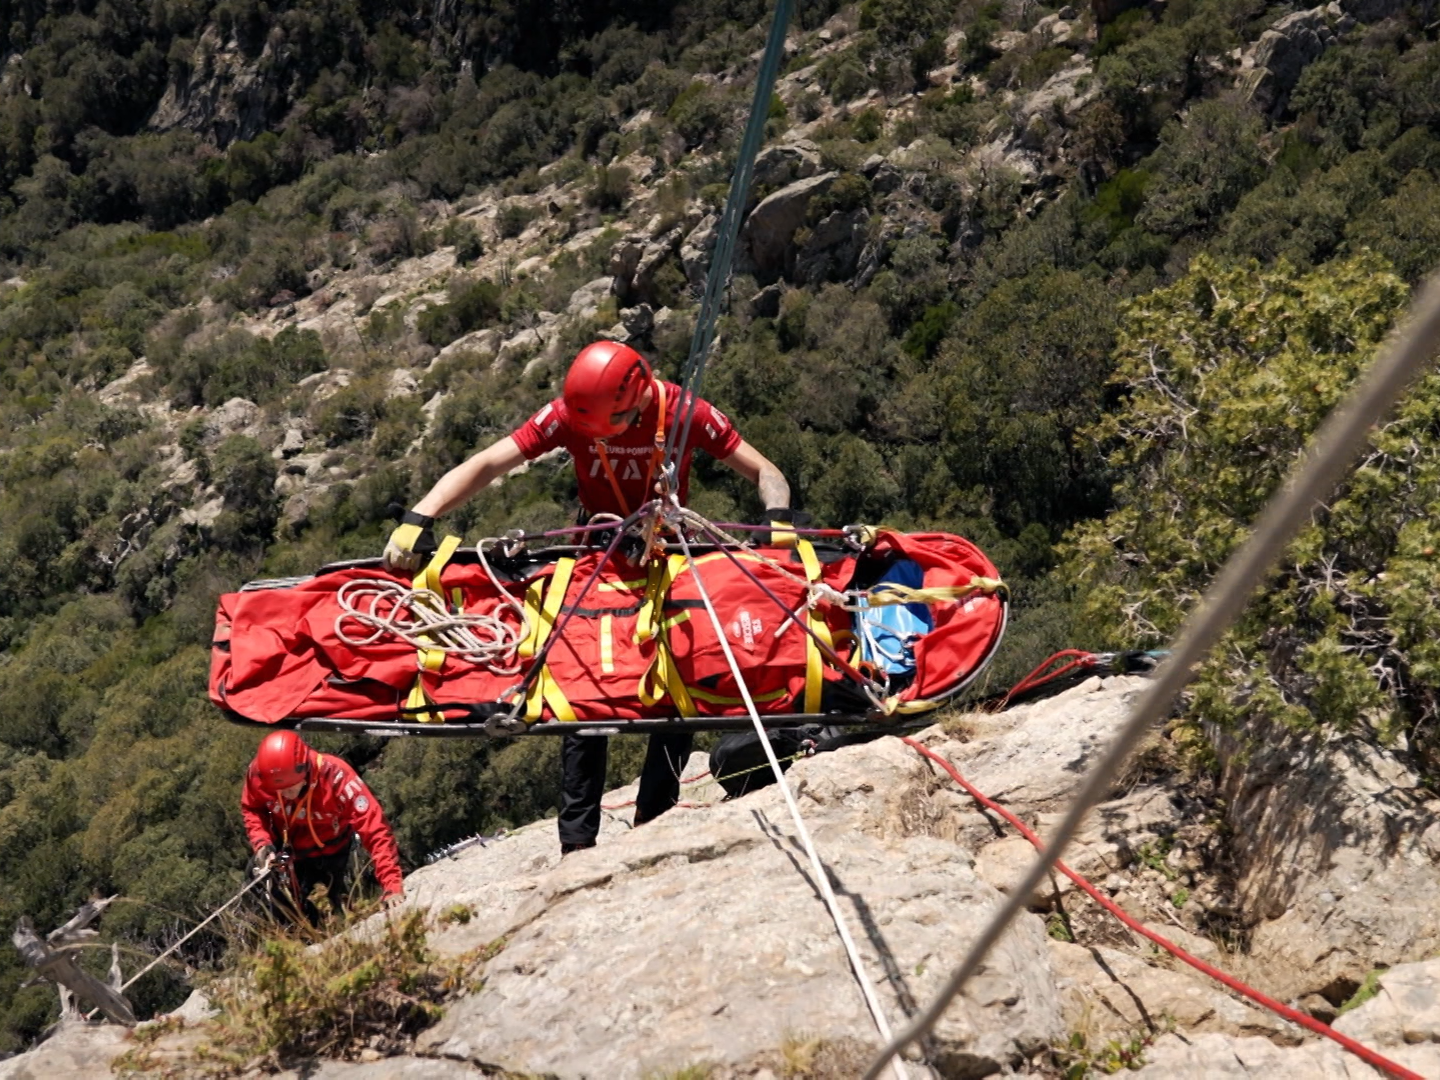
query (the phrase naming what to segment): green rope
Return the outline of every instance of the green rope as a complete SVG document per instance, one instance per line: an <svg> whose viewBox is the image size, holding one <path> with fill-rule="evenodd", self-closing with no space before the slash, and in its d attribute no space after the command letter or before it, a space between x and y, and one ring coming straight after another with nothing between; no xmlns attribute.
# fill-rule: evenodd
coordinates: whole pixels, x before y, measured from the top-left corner
<svg viewBox="0 0 1440 1080"><path fill-rule="evenodd" d="M729 279L734 250L753 175L756 156L762 140L794 0L778 0L758 74L750 112L728 196L718 228L715 248L707 275L704 296L681 383L682 387L676 423L667 434L664 456L666 467L677 469L687 444L707 358L714 341L716 325Z"/></svg>

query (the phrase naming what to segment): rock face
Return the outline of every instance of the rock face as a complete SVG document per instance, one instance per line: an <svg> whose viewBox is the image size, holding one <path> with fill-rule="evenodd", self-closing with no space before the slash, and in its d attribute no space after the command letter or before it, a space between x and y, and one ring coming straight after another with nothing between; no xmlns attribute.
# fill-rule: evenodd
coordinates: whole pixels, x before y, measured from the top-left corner
<svg viewBox="0 0 1440 1080"><path fill-rule="evenodd" d="M1273 116L1283 113L1290 95L1305 67L1317 59L1335 39L1327 21L1325 9L1316 8L1311 10L1296 12L1279 20L1262 35L1255 49L1252 70L1241 77L1241 93L1261 110Z"/></svg>
<svg viewBox="0 0 1440 1080"><path fill-rule="evenodd" d="M1240 868L1240 902L1255 923L1251 936L1251 956L1266 971L1271 992L1285 1000L1317 992L1337 1006L1350 996L1371 969L1433 954L1440 946L1440 864L1440 803L1428 797L1402 755L1383 752L1357 738L1322 739L1283 731L1254 732L1248 741L1221 740L1226 765L1223 785L1236 826L1234 855Z"/></svg>
<svg viewBox="0 0 1440 1080"><path fill-rule="evenodd" d="M250 140L265 128L266 89L262 73L275 62L268 42L258 60L253 62L244 56L236 42L223 42L212 26L199 38L185 75L173 78L149 122L149 127L160 132L182 127L193 131L223 148L232 142Z"/></svg>
<svg viewBox="0 0 1440 1080"><path fill-rule="evenodd" d="M340 1080L545 1074L558 1079L667 1077L701 1066L728 1080L772 1077L776 1052L799 1037L851 1048L864 1063L880 1042L778 787L724 803L714 782L687 785L685 805L637 830L628 825L633 786L609 795L598 847L560 859L553 821L539 822L410 874L408 901L437 913L463 906L474 914L431 931L431 946L452 957L489 944L492 955L474 989L456 1000L405 1056L357 1063L317 1062L303 1074ZM1127 787L1092 812L1066 859L1163 935L1283 1000L1314 982L1293 977L1307 964L1326 978L1332 953L1371 967L1394 961L1373 999L1341 1016L1335 1027L1424 1076L1440 1075L1440 961L1398 962L1434 949L1419 932L1424 914L1392 904L1389 924L1336 893L1327 928L1309 894L1369 859L1381 875L1419 864L1432 829L1412 776L1392 756L1343 743L1316 746L1270 737L1244 773L1234 756L1225 781L1250 860L1241 886L1259 886L1258 861L1268 857L1272 876L1256 896L1280 895L1283 914L1255 932L1255 957L1239 957L1176 924L1173 908L1146 906L1137 882L1148 874L1170 885L1197 863L1181 842L1199 814L1184 792L1153 783ZM1038 894L1000 942L908 1070L915 1077L968 1078L1023 1071L1080 1032L1090 1047L1137 1046L1150 1077L1375 1076L1370 1066L1169 959L1113 921L1085 930L1088 900ZM787 776L891 1029L928 1004L1032 856L902 741L881 739L796 762ZM1127 716L1143 680L1091 680L1051 700L930 729L915 738L950 760L967 779L1045 833ZM99 1074L127 1046L118 1029L70 1024L34 1051L0 1064L0 1079ZM1298 811L1275 796L1281 763L1294 776ZM193 1027L161 1041L173 1056L205 1034ZM1082 932L1077 941L1047 939L1061 914ZM697 753L682 775L702 776L709 761ZM1418 877L1392 886L1432 897ZM1374 848L1388 821L1392 843Z"/></svg>
<svg viewBox="0 0 1440 1080"><path fill-rule="evenodd" d="M419 1051L518 1071L571 1076L644 1077L702 1063L739 1065L799 1034L835 1040L875 1030L832 925L818 897L779 790L772 787L743 800L698 810L680 810L556 864L552 823L531 828L454 865L417 872L409 885L422 903L455 889L482 914L448 943L454 949L503 935L508 945L487 970L484 990L460 1003L419 1040ZM851 926L861 957L892 1025L933 994L1000 898L973 870L970 854L953 840L895 833L878 792L904 788L919 766L913 751L886 740L799 763L787 774ZM1049 1044L1061 1031L1058 1001L1049 977L1044 933L1037 919L1026 918L1003 940L962 1008L947 1016L935 1036L934 1060L940 1076L985 1076Z"/></svg>
<svg viewBox="0 0 1440 1080"><path fill-rule="evenodd" d="M840 174L833 172L826 172L790 184L763 199L747 217L742 228L737 253L736 271L742 273L752 273L763 283L768 284L786 272L794 255L792 240L796 232L805 222L811 199L827 191Z"/></svg>

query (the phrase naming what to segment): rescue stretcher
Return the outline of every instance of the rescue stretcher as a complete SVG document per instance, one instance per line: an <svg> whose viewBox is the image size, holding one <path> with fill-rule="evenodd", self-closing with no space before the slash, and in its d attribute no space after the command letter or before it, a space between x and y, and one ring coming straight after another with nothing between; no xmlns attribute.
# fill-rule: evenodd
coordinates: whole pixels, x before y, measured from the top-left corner
<svg viewBox="0 0 1440 1080"><path fill-rule="evenodd" d="M333 563L306 577L255 581L218 601L209 688L212 701L234 722L308 730L447 737L733 729L751 726L747 694L764 726L901 724L938 709L969 687L993 657L1006 627L1008 596L995 568L977 547L959 535L854 528L800 531L792 546L693 542L626 559L617 540L607 548L490 541L462 550L452 536L414 579L387 571L378 559Z"/></svg>

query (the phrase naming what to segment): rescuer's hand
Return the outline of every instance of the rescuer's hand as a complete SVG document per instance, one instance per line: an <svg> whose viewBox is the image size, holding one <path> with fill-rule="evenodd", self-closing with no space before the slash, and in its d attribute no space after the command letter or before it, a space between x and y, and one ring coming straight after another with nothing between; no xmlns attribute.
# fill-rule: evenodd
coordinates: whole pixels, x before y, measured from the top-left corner
<svg viewBox="0 0 1440 1080"><path fill-rule="evenodd" d="M381 910L390 910L400 906L405 900L405 894L401 892L386 893L380 900L380 906Z"/></svg>
<svg viewBox="0 0 1440 1080"><path fill-rule="evenodd" d="M408 510L401 519L401 523L392 533L382 555L384 564L390 571L416 571L425 558L436 550L437 545L433 529L434 521L432 517Z"/></svg>
<svg viewBox="0 0 1440 1080"><path fill-rule="evenodd" d="M259 877L274 864L276 857L276 851L273 845L266 844L255 852L253 863L253 875Z"/></svg>

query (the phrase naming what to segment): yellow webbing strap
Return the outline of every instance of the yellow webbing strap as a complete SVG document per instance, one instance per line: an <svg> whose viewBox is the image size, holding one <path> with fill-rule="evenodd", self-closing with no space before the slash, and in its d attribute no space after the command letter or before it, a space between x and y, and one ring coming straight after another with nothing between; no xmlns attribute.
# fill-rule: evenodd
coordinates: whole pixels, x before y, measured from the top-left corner
<svg viewBox="0 0 1440 1080"><path fill-rule="evenodd" d="M441 598L440 607L444 606L444 591L441 579L443 569L460 545L462 537L451 535L442 540L427 566L412 581L412 588L418 590L429 590ZM417 665L421 672L436 672L442 667L447 654L441 649L424 648L417 648ZM405 702L406 709L422 709L430 703L426 696L421 676L418 674ZM418 721L424 723L444 723L444 716L437 712L424 711L413 714ZM457 609L460 605L461 595L458 588L455 592Z"/></svg>
<svg viewBox="0 0 1440 1080"><path fill-rule="evenodd" d="M816 637L833 649L829 628L823 619L817 617L813 606L807 609L807 622L814 635L806 635L806 670L804 712L817 714L821 709L821 692L823 688L823 660ZM822 578L822 566L810 540L799 537L796 547L809 582L816 583Z"/></svg>
<svg viewBox="0 0 1440 1080"><path fill-rule="evenodd" d="M563 558L556 563L543 603L535 619L533 635L522 647L521 654L532 658L543 645L551 631L562 606L575 565L574 558ZM531 683L526 699L526 721L532 723L542 719L543 708L547 703L558 721L572 721L577 718L546 664ZM532 590L538 592L538 584L527 591L527 615L529 612Z"/></svg>
<svg viewBox="0 0 1440 1080"><path fill-rule="evenodd" d="M915 588L887 583L865 594L867 606L875 607L917 603L927 604L959 601L978 594L992 594L1006 590L1004 583L997 579L975 576L967 586L943 586Z"/></svg>
<svg viewBox="0 0 1440 1080"><path fill-rule="evenodd" d="M656 559L650 565L644 602L638 616L635 635L637 642L654 640L662 631L660 615L664 602L676 575L683 569L687 557L683 555L673 555L664 560Z"/></svg>
<svg viewBox="0 0 1440 1080"><path fill-rule="evenodd" d="M690 717L698 714L690 690L680 677L667 641L663 633L657 642L656 656L651 666L642 677L637 694L644 705L655 706L668 694L681 716Z"/></svg>
<svg viewBox="0 0 1440 1080"><path fill-rule="evenodd" d="M690 612L682 612L669 618L662 618L663 606L675 577L685 569L687 556L676 554L662 560L656 559L650 565L644 602L638 616L635 637L636 644L654 640L656 644L655 658L641 678L637 692L642 703L652 707L668 695L682 716L698 715L692 697L680 676L668 643L668 632L676 624L688 618Z"/></svg>
<svg viewBox="0 0 1440 1080"><path fill-rule="evenodd" d="M461 543L461 536L448 535L441 541L427 566L412 580L412 589L427 589L443 597L444 593L441 583L441 573Z"/></svg>

